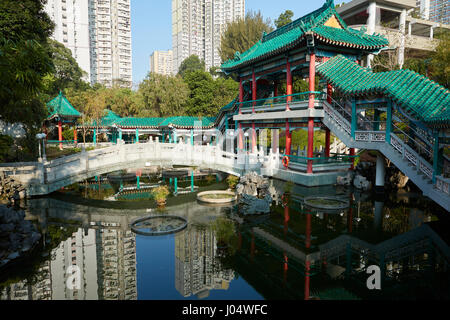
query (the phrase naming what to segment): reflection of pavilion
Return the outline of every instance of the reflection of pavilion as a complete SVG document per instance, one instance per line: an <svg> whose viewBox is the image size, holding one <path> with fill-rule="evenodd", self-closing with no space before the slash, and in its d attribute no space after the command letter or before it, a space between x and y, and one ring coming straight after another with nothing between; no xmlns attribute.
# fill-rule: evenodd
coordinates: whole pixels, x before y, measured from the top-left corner
<svg viewBox="0 0 450 320"><path fill-rule="evenodd" d="M175 286L177 290L182 296L187 297L194 295L201 299L209 296L209 291L218 289L227 290L234 277L234 272L229 269L224 271L218 259L217 254L216 238L210 227L190 225L187 229L175 235Z"/></svg>
<svg viewBox="0 0 450 320"><path fill-rule="evenodd" d="M314 298L329 299L339 299L363 297L369 295L366 285L367 275L366 270L369 265L376 265L380 267L383 292L385 296L398 294L401 289L399 283L404 287L412 286L438 272L448 272L450 261L450 249L435 230L435 225L431 223L424 224L405 233L390 238L366 240L363 233L354 233L352 226L355 220L351 209L344 215L313 214L304 210L301 215L285 206L283 216L276 221L266 220L256 225L243 227L240 234L240 247L235 262L235 270L267 299L310 299ZM295 218L304 230L303 234L293 231L290 226ZM379 233L377 229L383 217L375 217L375 233ZM328 230L321 235L321 228L327 228L332 225L337 228L333 231ZM341 221L343 229L336 225ZM327 218L333 223L328 225Z"/></svg>

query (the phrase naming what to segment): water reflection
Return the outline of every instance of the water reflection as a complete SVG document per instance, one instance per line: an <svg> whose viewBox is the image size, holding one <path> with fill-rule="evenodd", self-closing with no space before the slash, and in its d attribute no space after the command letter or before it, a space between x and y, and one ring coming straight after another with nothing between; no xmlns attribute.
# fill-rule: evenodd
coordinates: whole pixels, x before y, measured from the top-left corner
<svg viewBox="0 0 450 320"><path fill-rule="evenodd" d="M448 299L450 251L448 245L448 222L429 201L417 195L401 195L402 200L390 197L374 198L370 195L332 187L318 188L287 187L282 182L274 181L274 185L281 194L287 191L278 204L273 204L270 215L256 216L244 216L235 208L205 207L188 195L177 195L178 202L171 202L162 213L146 207L147 202L140 208L121 206L113 207L96 203L80 203L73 197L69 199L49 198L34 199L27 204L27 218L35 221L43 235L44 245L32 265L24 265L25 272L18 274L18 270L8 270L6 279L0 280L1 299L210 299L380 299ZM134 234L130 229L130 222L150 214L183 216L188 222L187 228L173 235L162 237L147 237ZM349 208L323 210L308 205L303 199L325 195L344 199ZM380 265L382 277L382 290L367 290L367 268L371 265ZM67 271L72 264L82 269L80 290L71 290L66 287Z"/></svg>
<svg viewBox="0 0 450 320"><path fill-rule="evenodd" d="M66 194L81 196L87 199L97 200L118 201L135 201L150 200L154 198L151 193L152 189L161 185L166 185L174 196L192 193L200 188L211 185L224 179L227 176L217 171L209 170L200 170L192 168L174 169L163 169L155 167L122 170L98 176L73 184L62 189L58 192Z"/></svg>
<svg viewBox="0 0 450 320"><path fill-rule="evenodd" d="M189 228L175 235L175 286L177 291L184 297L188 297L194 295L201 299L208 297L210 290L228 290L231 282L234 278L234 271L231 269L224 268L219 258L216 235L210 225L191 225Z"/></svg>
<svg viewBox="0 0 450 320"><path fill-rule="evenodd" d="M79 300L118 299L125 300L137 298L136 283L136 256L135 235L130 231L121 230L119 224L113 223L100 223L93 223L91 228L79 228L63 241L54 249L50 251L50 258L42 263L38 271L39 279L33 283L27 279L7 286L2 291L2 299L57 300ZM80 287L73 290L66 285L67 276L71 273L70 265L80 267Z"/></svg>

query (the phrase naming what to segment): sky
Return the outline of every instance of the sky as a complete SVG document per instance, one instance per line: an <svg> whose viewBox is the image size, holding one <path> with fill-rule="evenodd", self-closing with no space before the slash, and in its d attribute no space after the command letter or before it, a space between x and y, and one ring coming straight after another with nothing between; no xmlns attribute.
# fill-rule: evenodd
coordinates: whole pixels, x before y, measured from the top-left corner
<svg viewBox="0 0 450 320"><path fill-rule="evenodd" d="M149 71L150 67L150 56L154 50L167 50L172 48L172 41L171 0L131 0L131 12L133 75L133 82L135 86L145 78ZM325 0L245 0L246 12L250 11L260 11L265 18L270 18L272 22L285 10L290 10L294 12L294 19L298 18L322 6ZM344 0L335 0L335 4L342 3Z"/></svg>

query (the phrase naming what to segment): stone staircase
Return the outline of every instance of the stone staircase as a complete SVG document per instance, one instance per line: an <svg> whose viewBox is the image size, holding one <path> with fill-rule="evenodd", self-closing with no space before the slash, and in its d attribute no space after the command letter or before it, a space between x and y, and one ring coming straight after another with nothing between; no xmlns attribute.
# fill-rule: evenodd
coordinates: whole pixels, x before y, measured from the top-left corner
<svg viewBox="0 0 450 320"><path fill-rule="evenodd" d="M365 137L365 141L354 139L351 135L350 131L351 126L348 120L343 116L328 102L324 101L324 114L323 123L344 143L349 147L363 149L374 150L378 150L387 158L412 181L415 185L421 189L424 195L430 198L449 212L450 208L449 181L441 176L437 177L435 186L432 181L433 168L429 163L420 156L393 133L391 133L391 140L389 144L384 139L380 139L380 135L385 138L385 133L368 132L364 136L364 132L358 132L361 137Z"/></svg>

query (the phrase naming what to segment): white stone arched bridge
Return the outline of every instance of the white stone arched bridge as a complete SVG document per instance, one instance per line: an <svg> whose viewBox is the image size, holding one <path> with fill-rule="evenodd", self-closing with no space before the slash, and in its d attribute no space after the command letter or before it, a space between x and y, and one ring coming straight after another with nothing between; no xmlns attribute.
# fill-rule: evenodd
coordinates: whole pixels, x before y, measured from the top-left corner
<svg viewBox="0 0 450 320"><path fill-rule="evenodd" d="M240 176L241 174L251 170L267 176L308 186L330 185L335 184L337 176L344 175L350 166L350 162L339 162L333 161L315 164L311 175L305 172L306 165L292 161L286 170L281 164L282 155L278 152L263 153L263 148L254 153L241 152L237 154L224 151L218 146L204 145L192 145L188 140L175 143L163 143L150 139L147 143L124 144L120 139L117 145L77 154L45 162L1 164L0 171L20 181L27 186L28 196L45 195L76 182L113 171L143 167L149 165L167 166L174 165L204 167ZM356 130L352 132L352 125L346 117L344 109L336 104L330 104L326 101L320 101L323 122L346 146L361 149L377 150L389 159L421 189L424 194L447 210L450 209L449 180L441 175L434 175L433 166L392 132L389 139L385 131Z"/></svg>
<svg viewBox="0 0 450 320"><path fill-rule="evenodd" d="M305 185L323 185L335 183L337 175L345 174L349 164L337 164L332 167L328 167L329 170L341 169L343 171L321 173L317 173L313 175L284 169L281 165L279 153L270 153L265 155L262 149L253 154L243 153L235 154L221 150L218 146L202 145L192 145L188 143L180 142L176 144L172 143L160 143L157 139L142 143L129 144L119 143L113 146L80 153L45 162L23 163L0 167L2 171L20 181L27 186L28 196L46 195L63 187L95 176L118 170L143 167L151 165L162 166L178 165L202 167L213 169L239 176L243 173L249 171L255 171L261 174L286 180L290 180Z"/></svg>

